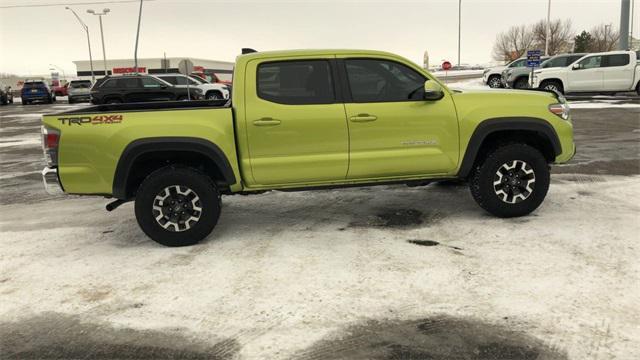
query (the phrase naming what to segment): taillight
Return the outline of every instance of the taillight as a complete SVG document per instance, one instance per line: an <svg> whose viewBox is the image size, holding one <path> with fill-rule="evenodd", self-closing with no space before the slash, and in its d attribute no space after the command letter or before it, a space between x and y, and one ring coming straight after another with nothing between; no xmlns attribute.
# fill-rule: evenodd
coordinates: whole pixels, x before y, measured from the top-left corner
<svg viewBox="0 0 640 360"><path fill-rule="evenodd" d="M43 151L46 163L50 167L56 167L58 163L58 149L60 137L60 131L44 126L42 126L42 143Z"/></svg>

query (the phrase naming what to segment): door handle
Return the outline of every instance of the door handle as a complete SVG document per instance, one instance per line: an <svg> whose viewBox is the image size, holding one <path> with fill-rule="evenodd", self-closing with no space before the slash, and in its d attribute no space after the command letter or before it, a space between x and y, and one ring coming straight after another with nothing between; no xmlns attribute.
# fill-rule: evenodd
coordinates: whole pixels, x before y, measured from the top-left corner
<svg viewBox="0 0 640 360"><path fill-rule="evenodd" d="M350 120L353 122L369 122L377 120L377 118L375 115L365 114L358 114L358 115L350 117Z"/></svg>
<svg viewBox="0 0 640 360"><path fill-rule="evenodd" d="M268 117L265 117L258 120L256 120L252 123L256 126L273 126L278 125L282 122L279 120Z"/></svg>

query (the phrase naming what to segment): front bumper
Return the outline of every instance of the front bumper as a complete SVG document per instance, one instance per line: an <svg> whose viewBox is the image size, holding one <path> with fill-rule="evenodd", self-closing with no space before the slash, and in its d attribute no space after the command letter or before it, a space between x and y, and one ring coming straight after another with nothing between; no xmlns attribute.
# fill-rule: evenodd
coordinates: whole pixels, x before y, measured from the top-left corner
<svg viewBox="0 0 640 360"><path fill-rule="evenodd" d="M56 195L63 194L64 191L60 182L57 168L45 167L42 171L42 177L45 189L48 194L52 195Z"/></svg>

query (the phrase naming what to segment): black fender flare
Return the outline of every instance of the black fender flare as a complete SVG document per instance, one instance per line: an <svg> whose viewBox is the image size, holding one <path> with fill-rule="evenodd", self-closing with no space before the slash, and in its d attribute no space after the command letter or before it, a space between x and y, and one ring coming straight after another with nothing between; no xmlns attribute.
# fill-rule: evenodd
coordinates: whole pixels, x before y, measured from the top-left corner
<svg viewBox="0 0 640 360"><path fill-rule="evenodd" d="M116 167L113 182L113 186L112 191L113 197L120 199L128 199L127 186L129 179L129 175L135 162L141 155L158 151L189 151L198 153L204 155L216 164L222 174L224 182L228 185L235 184L236 180L235 175L229 161L222 150L215 144L207 140L193 137L154 137L138 139L128 144L122 153Z"/></svg>
<svg viewBox="0 0 640 360"><path fill-rule="evenodd" d="M495 132L512 130L517 131L532 131L540 134L548 140L552 147L555 157L562 153L561 143L555 129L546 121L542 119L531 117L503 117L501 118L493 118L482 121L475 129L470 139L465 151L460 169L457 175L458 178L466 178L471 171L484 140L491 134Z"/></svg>

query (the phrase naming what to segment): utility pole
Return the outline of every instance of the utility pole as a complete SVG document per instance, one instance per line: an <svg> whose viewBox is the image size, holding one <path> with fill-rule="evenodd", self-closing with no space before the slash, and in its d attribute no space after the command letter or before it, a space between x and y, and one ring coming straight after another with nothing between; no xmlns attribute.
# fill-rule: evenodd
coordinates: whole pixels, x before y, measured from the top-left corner
<svg viewBox="0 0 640 360"><path fill-rule="evenodd" d="M461 45L461 1L463 0L459 0L458 23L458 55L457 64L458 68L460 67L460 63Z"/></svg>
<svg viewBox="0 0 640 360"><path fill-rule="evenodd" d="M104 8L102 13L96 13L94 10L90 9L86 12L95 15L97 15L99 18L100 31L101 35L102 45L103 56L104 74L106 77L108 74L106 56L104 38L103 29L102 16L105 15L110 12L110 9L106 8Z"/></svg>
<svg viewBox="0 0 640 360"><path fill-rule="evenodd" d="M137 31L136 36L135 46L134 55L134 68L136 75L138 72L138 62L137 55L139 36L142 10L143 0L140 0L139 14L138 19Z"/></svg>
<svg viewBox="0 0 640 360"><path fill-rule="evenodd" d="M621 0L621 8L620 23L619 32L620 30L619 50L627 50L630 48L629 37L630 31L629 33L630 4L630 0Z"/></svg>
<svg viewBox="0 0 640 360"><path fill-rule="evenodd" d="M86 33L88 45L89 53L90 65L92 82L96 83L95 82L95 76L93 66L93 65L90 40L89 34L88 27L80 18L73 9L69 8L70 7L65 7L65 9L71 11L77 19L85 31Z"/></svg>
<svg viewBox="0 0 640 360"><path fill-rule="evenodd" d="M545 45L545 55L548 56L549 54L548 50L549 48L550 28L550 12L551 0L548 0L547 17L546 26Z"/></svg>

